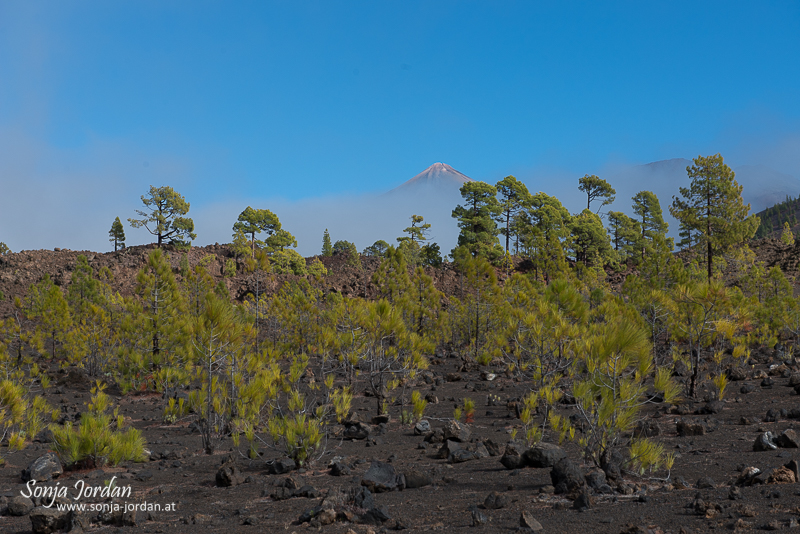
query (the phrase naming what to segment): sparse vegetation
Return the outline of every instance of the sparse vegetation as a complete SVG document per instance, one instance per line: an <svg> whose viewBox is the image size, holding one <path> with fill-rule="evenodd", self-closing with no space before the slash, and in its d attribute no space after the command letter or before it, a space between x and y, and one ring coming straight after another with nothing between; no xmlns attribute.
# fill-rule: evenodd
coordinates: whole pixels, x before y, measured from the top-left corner
<svg viewBox="0 0 800 534"><path fill-rule="evenodd" d="M800 303L783 263L765 263L741 242L750 236L754 221L741 203L740 190L719 157L699 158L689 172L696 181L671 208L682 220L685 250L674 255L658 198L646 190L633 197L630 215L619 211L597 214L616 194L610 184L592 175L578 181L590 208L571 215L556 198L540 193L532 195L511 175L494 186L472 182L461 188L465 204L453 210L462 232L450 264L443 265L438 245L427 241L428 224L416 214L395 247L380 239L359 255L353 242L323 238L323 257L307 260L295 251L296 241L271 211L246 209L236 223L232 245L177 253L170 246L145 252L133 246L114 258L139 255L138 273L123 294L108 265L88 255L71 255L70 267L37 277L24 294L12 285L0 331L0 436L4 454L23 447L52 419L53 448L66 466L95 467L145 459L144 439L119 408L137 394L155 399L159 431L182 433L207 455L230 449L244 459L288 457L298 466L315 465L349 436L371 430L369 445L381 446L378 434L421 422L405 433L425 433L425 424L446 424L452 433L466 426L481 435L485 418L502 417L515 447L557 443L602 470L615 457L624 468L619 477L642 476L650 471L670 472L679 462L657 434L648 433L646 414L682 411L681 401L729 402L743 391L734 381L765 352L788 371L800 331ZM78 417L60 417L41 396L54 377L62 383L76 375L97 380L88 409ZM189 226L156 214L163 191L155 189L144 204L155 211L139 223L153 223L161 244L178 239ZM695 189L714 188L725 205L726 224L705 219ZM771 244L787 252L795 237L786 223L780 242ZM466 440L462 460L480 440ZM119 395L107 395L104 384L119 388ZM484 394L488 410L475 409ZM372 420L359 419L368 407ZM125 242L111 231L117 247Z"/></svg>

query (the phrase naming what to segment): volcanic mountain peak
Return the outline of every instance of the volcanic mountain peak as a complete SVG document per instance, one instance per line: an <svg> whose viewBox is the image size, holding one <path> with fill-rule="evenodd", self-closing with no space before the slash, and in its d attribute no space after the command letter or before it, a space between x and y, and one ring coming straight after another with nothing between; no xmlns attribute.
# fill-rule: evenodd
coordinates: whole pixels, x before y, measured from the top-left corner
<svg viewBox="0 0 800 534"><path fill-rule="evenodd" d="M395 193L421 188L430 189L451 189L458 190L465 183L474 181L472 179L448 165L437 161L422 172L399 186L388 192Z"/></svg>

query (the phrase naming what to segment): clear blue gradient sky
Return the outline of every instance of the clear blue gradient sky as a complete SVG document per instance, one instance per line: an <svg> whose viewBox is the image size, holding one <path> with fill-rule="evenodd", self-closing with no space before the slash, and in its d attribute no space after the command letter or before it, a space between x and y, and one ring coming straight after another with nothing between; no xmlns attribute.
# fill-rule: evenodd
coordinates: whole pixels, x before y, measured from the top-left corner
<svg viewBox="0 0 800 534"><path fill-rule="evenodd" d="M602 172L611 163L638 163L721 152L732 164L765 164L800 179L800 2L604 2L422 1L218 2L196 1L36 2L21 0L0 3L0 184L6 205L11 195L38 195L40 205L21 198L13 203L68 224L87 225L95 213L105 234L114 214L129 218L149 185L174 185L192 204L193 210L227 202L247 205L251 199L299 199L388 190L440 160L476 179L494 182L510 173L530 182ZM52 246L43 229L27 234L10 215L0 219L0 238L16 249ZM70 248L92 247L95 242L75 230Z"/></svg>

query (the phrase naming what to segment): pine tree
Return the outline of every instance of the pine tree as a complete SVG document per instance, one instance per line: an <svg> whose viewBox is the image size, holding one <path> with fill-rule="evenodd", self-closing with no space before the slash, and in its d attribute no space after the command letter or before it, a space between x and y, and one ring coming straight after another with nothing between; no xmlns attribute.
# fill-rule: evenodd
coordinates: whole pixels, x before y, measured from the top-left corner
<svg viewBox="0 0 800 534"><path fill-rule="evenodd" d="M326 257L332 256L333 252L333 249L330 236L327 228L326 228L323 235L323 242L321 254Z"/></svg>
<svg viewBox="0 0 800 534"><path fill-rule="evenodd" d="M422 247L420 254L420 260L423 266L440 267L443 263L440 247L437 243L429 243Z"/></svg>
<svg viewBox="0 0 800 534"><path fill-rule="evenodd" d="M67 293L66 297L71 309L72 316L77 321L81 321L84 317L92 304L99 304L103 296L100 291L100 282L94 276L94 272L85 255L79 255L77 259L76 265L71 276L71 282L67 289Z"/></svg>
<svg viewBox="0 0 800 534"><path fill-rule="evenodd" d="M431 225L428 223L424 223L424 218L419 215L411 215L412 225L403 230L409 235L396 238L400 244L398 248L402 250L411 266L416 266L419 262L420 250L427 238Z"/></svg>
<svg viewBox="0 0 800 534"><path fill-rule="evenodd" d="M42 331L48 334L51 340L51 357L55 360L57 344L62 343L72 322L68 303L59 287L51 279L47 273L40 282L30 288L27 300L29 316L39 320Z"/></svg>
<svg viewBox="0 0 800 534"><path fill-rule="evenodd" d="M652 251L654 246L654 242L665 237L669 227L667 223L663 220L663 215L659 200L655 194L649 191L641 191L632 198L633 204L633 211L640 217L641 237L641 257L644 259L648 251Z"/></svg>
<svg viewBox="0 0 800 534"><path fill-rule="evenodd" d="M587 210L591 210L591 202L596 199L603 199L596 213L605 206L614 202L616 192L606 180L602 179L595 175L587 175L579 179L579 190L587 194Z"/></svg>
<svg viewBox="0 0 800 534"><path fill-rule="evenodd" d="M186 310L186 305L167 258L161 250L157 249L150 254L145 265L138 274L136 291L142 298L141 304L137 311L137 322L132 334L140 338L142 350L147 350L152 367L158 368L165 363L179 359L185 354L186 339L184 330Z"/></svg>
<svg viewBox="0 0 800 534"><path fill-rule="evenodd" d="M673 216L681 222L686 230L698 232L701 245L705 245L706 251L707 277L711 279L713 271L713 257L722 253L732 246L744 242L753 236L759 224L759 219L753 215L747 216L750 209L749 204L745 205L741 196L742 188L736 181L734 172L724 163L721 154L712 156L695 158L693 165L687 167L687 172L692 181L690 188L680 188L681 198L674 197L670 211Z"/></svg>
<svg viewBox="0 0 800 534"><path fill-rule="evenodd" d="M783 228L781 239L782 243L790 246L794 245L795 239L789 223L785 221Z"/></svg>
<svg viewBox="0 0 800 534"><path fill-rule="evenodd" d="M530 204L531 196L525 184L519 181L514 176L510 175L499 181L495 186L500 197L499 202L501 210L497 218L498 223L501 225L500 234L505 236L505 252L509 252L510 240L514 230L512 223L515 217L519 214Z"/></svg>
<svg viewBox="0 0 800 534"><path fill-rule="evenodd" d="M213 293L207 293L202 300L201 312L192 323L193 353L201 379L202 403L201 409L203 415L199 422L204 451L209 454L213 454L218 436L224 434L227 424L236 414L237 391L235 378L238 374L236 357L249 333L249 329L237 317L228 299L221 298Z"/></svg>
<svg viewBox="0 0 800 534"><path fill-rule="evenodd" d="M119 217L116 217L109 232L110 239L108 240L114 244L114 250L117 251L119 247L125 248L125 238L124 229Z"/></svg>
<svg viewBox="0 0 800 534"><path fill-rule="evenodd" d="M601 267L610 257L612 251L608 234L598 215L586 209L580 214L572 218L570 226L572 239L570 246L574 254L575 261L594 266L599 260Z"/></svg>
<svg viewBox="0 0 800 534"><path fill-rule="evenodd" d="M241 229L236 229L233 234L233 239L230 245L231 249L237 258L246 256L247 252L251 252L251 245L248 241L247 237ZM251 254L250 259L254 259Z"/></svg>
<svg viewBox="0 0 800 534"><path fill-rule="evenodd" d="M251 257L255 258L255 250L257 245L263 245L263 242L256 240L255 235L265 231L270 236L281 230L281 224L277 216L269 210L265 209L254 209L249 206L239 214L237 222L232 226L235 233L240 231L246 235L250 235L251 247Z"/></svg>
<svg viewBox="0 0 800 534"><path fill-rule="evenodd" d="M526 213L526 217L522 220L539 229L546 239L554 237L560 240L566 239L569 235L569 224L572 218L567 210L556 197L550 196L542 192L540 192L531 197L530 206Z"/></svg>
<svg viewBox="0 0 800 534"><path fill-rule="evenodd" d="M496 197L497 192L495 187L483 182L467 182L460 189L465 205L459 205L453 210L452 217L457 218L460 232L458 239L458 247L465 247L473 257L483 257L491 261L497 260L503 253L497 238L498 231L495 219L500 213L501 207Z"/></svg>
<svg viewBox="0 0 800 534"><path fill-rule="evenodd" d="M390 246L386 241L382 240L377 240L377 241L362 251L362 255L369 257L384 257L386 253Z"/></svg>
<svg viewBox="0 0 800 534"><path fill-rule="evenodd" d="M147 210L135 210L144 219L127 219L134 228L144 227L148 232L157 237L157 243L160 247L164 241L173 244L188 245L190 241L196 239L194 232L194 224L192 219L184 217L190 209L190 204L185 201L184 197L168 186L158 187L151 186L147 196L143 195L141 199Z"/></svg>
<svg viewBox="0 0 800 534"><path fill-rule="evenodd" d="M637 220L632 219L622 212L613 211L609 211L608 216L611 232L611 241L615 249L619 254L621 259L635 258L635 252L642 247L642 239L641 224Z"/></svg>

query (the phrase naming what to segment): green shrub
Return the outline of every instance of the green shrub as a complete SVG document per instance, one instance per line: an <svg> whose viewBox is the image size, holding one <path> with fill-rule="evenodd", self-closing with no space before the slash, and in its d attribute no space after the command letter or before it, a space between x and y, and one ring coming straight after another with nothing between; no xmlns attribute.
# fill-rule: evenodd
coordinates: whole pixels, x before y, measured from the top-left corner
<svg viewBox="0 0 800 534"><path fill-rule="evenodd" d="M43 418L49 407L43 397L37 396L30 397L29 389L24 385L8 379L0 381L0 439L6 442L8 452L15 451L23 449L28 438L35 436L44 427ZM4 458L0 455L0 465L4 465Z"/></svg>
<svg viewBox="0 0 800 534"><path fill-rule="evenodd" d="M103 387L99 385L91 390L93 395L88 412L81 417L80 425L76 427L69 423L63 426L51 425L55 451L65 465L80 465L86 467L100 467L106 465L115 465L124 461L142 461L146 460L145 441L137 429L132 428L122 431L123 419L115 410L113 417L107 413L110 403L109 397L102 391Z"/></svg>
<svg viewBox="0 0 800 534"><path fill-rule="evenodd" d="M307 269L309 274L313 276L314 278L319 280L328 274L327 270L322 262L318 258L314 258L310 264Z"/></svg>
<svg viewBox="0 0 800 534"><path fill-rule="evenodd" d="M305 260L299 253L292 249L285 249L274 252L270 258L273 271L278 274L292 274L300 276L304 275L308 273L306 266Z"/></svg>

